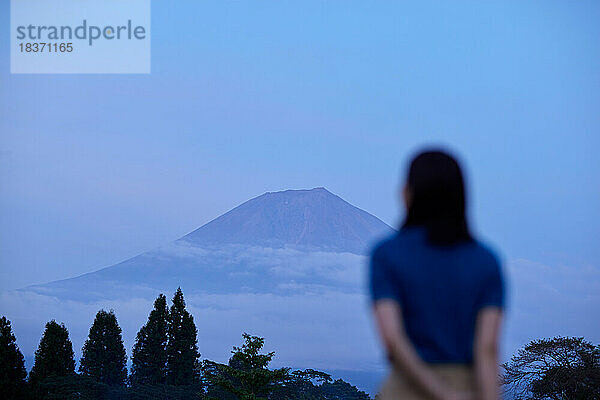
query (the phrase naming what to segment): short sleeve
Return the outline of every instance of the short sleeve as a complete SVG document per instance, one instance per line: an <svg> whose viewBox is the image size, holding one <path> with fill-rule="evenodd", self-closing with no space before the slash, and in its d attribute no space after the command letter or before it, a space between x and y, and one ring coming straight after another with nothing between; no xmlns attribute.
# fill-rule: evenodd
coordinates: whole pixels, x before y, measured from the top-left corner
<svg viewBox="0 0 600 400"><path fill-rule="evenodd" d="M486 275L482 286L482 290L478 304L478 309L486 307L495 307L504 308L505 302L505 289L504 280L502 274L502 269L497 259L494 257L491 265Z"/></svg>
<svg viewBox="0 0 600 400"><path fill-rule="evenodd" d="M372 301L375 302L382 299L392 299L400 302L399 294L399 290L391 273L389 262L386 258L383 249L379 246L373 253L371 257L370 264L369 278L370 284L370 292Z"/></svg>

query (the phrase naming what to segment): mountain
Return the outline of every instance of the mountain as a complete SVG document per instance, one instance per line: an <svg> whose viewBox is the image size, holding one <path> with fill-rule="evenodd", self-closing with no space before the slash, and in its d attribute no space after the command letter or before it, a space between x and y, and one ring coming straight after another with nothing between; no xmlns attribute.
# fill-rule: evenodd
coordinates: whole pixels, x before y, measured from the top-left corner
<svg viewBox="0 0 600 400"><path fill-rule="evenodd" d="M207 293L270 292L288 292L299 285L327 286L348 290L361 290L359 271L362 258L378 238L393 232L390 227L374 216L354 206L322 187L308 190L290 190L266 193L247 201L174 242L109 267L73 278L30 287L26 290L67 300L88 301L121 297L142 296L157 289L165 290L185 284L188 290Z"/></svg>
<svg viewBox="0 0 600 400"><path fill-rule="evenodd" d="M393 233L392 228L368 213L357 208L321 187L309 190L289 190L264 194L248 201L175 241L119 263L81 276L0 294L0 304L18 332L19 345L26 356L32 356L45 322L53 318L68 326L75 349L81 348L95 314L99 308L115 309L127 349L131 349L136 333L145 321L154 299L160 292L170 296L180 285L184 292L186 303L198 327L199 348L204 358L226 362L232 346L240 343L240 335L245 332L265 337L268 350L277 351L274 367L287 366L335 371L334 376L364 381L362 388L373 393L382 372L382 360L372 327L366 292L367 253L377 239Z"/></svg>
<svg viewBox="0 0 600 400"><path fill-rule="evenodd" d="M296 246L311 250L317 250L363 254L367 252L374 238L391 231L387 225L372 215L352 205L320 186L310 190L289 190L278 192L269 192L248 201L180 239L199 246L205 245L242 244L253 246L270 247Z"/></svg>

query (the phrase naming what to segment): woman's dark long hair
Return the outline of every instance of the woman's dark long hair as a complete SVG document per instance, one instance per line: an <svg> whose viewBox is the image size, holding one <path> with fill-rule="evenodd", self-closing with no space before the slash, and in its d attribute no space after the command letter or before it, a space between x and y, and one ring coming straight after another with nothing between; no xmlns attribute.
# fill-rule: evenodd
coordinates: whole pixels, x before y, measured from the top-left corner
<svg viewBox="0 0 600 400"><path fill-rule="evenodd" d="M429 241L434 244L441 245L450 245L460 242L473 240L467 224L465 209L465 190L463 176L458 162L450 155L441 151L427 151L419 154L411 162L408 175L407 185L410 192L410 199L406 218L403 224L403 228L415 226L421 226L425 227Z"/></svg>

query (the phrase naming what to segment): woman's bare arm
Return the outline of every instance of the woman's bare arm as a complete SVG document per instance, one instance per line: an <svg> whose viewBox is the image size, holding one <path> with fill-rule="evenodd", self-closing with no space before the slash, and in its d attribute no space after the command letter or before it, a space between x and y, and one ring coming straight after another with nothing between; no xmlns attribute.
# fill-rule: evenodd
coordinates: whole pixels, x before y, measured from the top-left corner
<svg viewBox="0 0 600 400"><path fill-rule="evenodd" d="M380 335L385 346L394 364L402 371L425 392L435 399L445 400L450 399L468 399L472 397L467 393L462 394L454 392L444 382L440 380L420 357L406 335L402 320L400 304L393 300L383 299L376 302L374 308L375 316Z"/></svg>
<svg viewBox="0 0 600 400"><path fill-rule="evenodd" d="M499 334L502 315L501 309L497 307L485 307L478 314L475 331L474 348L474 359L475 373L477 385L478 399L483 400L499 400L498 363L498 348Z"/></svg>

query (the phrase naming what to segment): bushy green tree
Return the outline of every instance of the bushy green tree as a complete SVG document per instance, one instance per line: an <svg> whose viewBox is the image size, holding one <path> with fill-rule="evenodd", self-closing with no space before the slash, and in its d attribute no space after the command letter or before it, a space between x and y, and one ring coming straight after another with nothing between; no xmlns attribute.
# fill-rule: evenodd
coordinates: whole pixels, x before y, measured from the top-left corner
<svg viewBox="0 0 600 400"><path fill-rule="evenodd" d="M228 390L228 382L234 378L228 372L228 366L209 360L203 360L201 364L201 383L207 399L232 400L239 400L239 398L233 393Z"/></svg>
<svg viewBox="0 0 600 400"><path fill-rule="evenodd" d="M92 377L103 383L110 385L124 385L127 377L126 362L127 358L122 338L122 331L118 324L117 319L113 311L108 311L100 310L96 315L94 322L90 329L88 338L83 347L79 370L83 375Z"/></svg>
<svg viewBox="0 0 600 400"><path fill-rule="evenodd" d="M163 384L151 385L139 384L128 388L126 400L199 400L204 399L201 388L198 386L191 385L181 386L175 386Z"/></svg>
<svg viewBox="0 0 600 400"><path fill-rule="evenodd" d="M329 374L311 369L297 370L289 373L287 379L273 391L269 397L269 400L325 400L321 389L323 384L331 382L332 378Z"/></svg>
<svg viewBox="0 0 600 400"><path fill-rule="evenodd" d="M131 382L135 385L149 384L149 385L165 383L167 374L167 345L168 337L167 333L168 321L168 311L166 297L161 293L154 303L154 307L149 316L147 323L142 327L138 333L132 354L132 365Z"/></svg>
<svg viewBox="0 0 600 400"><path fill-rule="evenodd" d="M506 392L516 398L568 400L591 399L600 399L600 347L587 342L583 338L565 337L556 337L552 339L542 339L531 342L512 357L510 361L503 365L502 379Z"/></svg>
<svg viewBox="0 0 600 400"><path fill-rule="evenodd" d="M75 374L67 376L51 376L39 382L36 386L33 398L37 400L92 400L123 399L123 392L124 388L112 386L102 383L91 377Z"/></svg>
<svg viewBox="0 0 600 400"><path fill-rule="evenodd" d="M311 369L301 371L294 371L288 374L288 379L276 388L269 396L269 400L370 400L369 394L359 390L354 386L340 379L333 381L329 374Z"/></svg>
<svg viewBox="0 0 600 400"><path fill-rule="evenodd" d="M167 383L173 385L191 385L196 381L197 375L197 366L199 355L197 343L197 329L194 323L193 316L185 309L185 302L181 288L178 288L172 300L172 305L170 309L168 320L168 341L166 354L167 356Z"/></svg>
<svg viewBox="0 0 600 400"><path fill-rule="evenodd" d="M25 369L23 356L16 343L16 339L12 331L11 325L10 321L3 316L0 320L0 392L3 399L10 400L23 398L25 391L25 379L27 374Z"/></svg>
<svg viewBox="0 0 600 400"><path fill-rule="evenodd" d="M30 373L29 382L35 385L46 378L53 376L67 376L75 373L75 367L74 354L68 331L64 325L52 320L46 324L45 330L35 353L35 363Z"/></svg>
<svg viewBox="0 0 600 400"><path fill-rule="evenodd" d="M269 371L268 366L274 356L274 352L260 354L265 339L243 333L244 343L241 347L234 347L228 365L212 363L205 366L205 378L211 386L216 386L214 390L220 390L241 400L268 399L270 394L280 385L284 383L288 377L288 367Z"/></svg>
<svg viewBox="0 0 600 400"><path fill-rule="evenodd" d="M333 382L329 382L323 383L320 387L320 391L324 399L331 400L369 400L370 398L367 393L359 390L354 386L346 382L341 379L338 379Z"/></svg>

